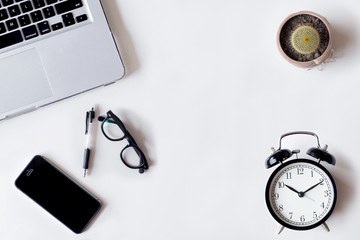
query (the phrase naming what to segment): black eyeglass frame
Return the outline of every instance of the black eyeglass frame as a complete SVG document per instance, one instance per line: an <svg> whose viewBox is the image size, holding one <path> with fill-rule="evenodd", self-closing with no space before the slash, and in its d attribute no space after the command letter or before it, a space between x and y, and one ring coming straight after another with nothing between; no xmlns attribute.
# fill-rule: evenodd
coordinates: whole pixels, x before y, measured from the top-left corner
<svg viewBox="0 0 360 240"><path fill-rule="evenodd" d="M149 168L149 167L148 163L144 154L138 146L136 142L129 132L127 130L125 126L119 118L110 110L107 113L107 117L103 120L102 121L101 129L105 137L111 141L121 141L125 139L128 141L128 145L125 146L120 153L120 157L123 163L128 167L132 169L139 169L139 173L144 173L145 170ZM120 138L112 138L107 135L104 129L104 123L109 122L117 125L121 130L124 134L124 136ZM134 149L136 153L139 157L140 162L138 166L133 166L128 164L124 158L123 155L124 151L131 147Z"/></svg>

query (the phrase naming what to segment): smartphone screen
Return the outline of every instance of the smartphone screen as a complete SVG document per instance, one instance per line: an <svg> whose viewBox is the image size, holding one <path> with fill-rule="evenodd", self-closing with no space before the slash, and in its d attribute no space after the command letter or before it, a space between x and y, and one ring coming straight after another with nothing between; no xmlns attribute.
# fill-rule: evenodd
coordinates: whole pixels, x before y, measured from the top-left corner
<svg viewBox="0 0 360 240"><path fill-rule="evenodd" d="M91 221L101 208L101 202L95 197L56 167L42 156L36 155L16 180L15 183L16 187L37 203L66 226L76 233L81 233Z"/></svg>

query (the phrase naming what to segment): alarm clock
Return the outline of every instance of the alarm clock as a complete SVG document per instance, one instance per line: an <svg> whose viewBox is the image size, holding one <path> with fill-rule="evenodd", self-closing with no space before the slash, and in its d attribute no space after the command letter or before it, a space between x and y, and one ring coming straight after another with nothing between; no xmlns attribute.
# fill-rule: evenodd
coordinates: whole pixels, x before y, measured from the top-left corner
<svg viewBox="0 0 360 240"><path fill-rule="evenodd" d="M265 197L267 208L274 219L280 224L279 235L285 227L294 230L309 230L321 225L323 226L325 230L330 231L325 221L329 218L334 209L336 203L337 195L335 182L329 171L320 163L324 162L335 166L336 160L327 150L327 145L321 148L318 136L314 132L300 131L298 132L292 132L284 134L280 137L279 148L276 150L272 147L273 153L265 160L265 167L270 168L279 165L271 175L267 183L265 193ZM310 148L306 153L313 158L298 158L299 150L281 149L281 143L284 138L293 135L297 135L302 134L314 136L317 141L317 146ZM295 154L296 158L290 158Z"/></svg>

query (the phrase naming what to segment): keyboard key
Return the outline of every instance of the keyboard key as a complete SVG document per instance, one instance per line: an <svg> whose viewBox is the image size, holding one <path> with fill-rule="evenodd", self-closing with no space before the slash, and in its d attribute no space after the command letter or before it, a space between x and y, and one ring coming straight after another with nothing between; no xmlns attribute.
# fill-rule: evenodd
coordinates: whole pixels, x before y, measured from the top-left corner
<svg viewBox="0 0 360 240"><path fill-rule="evenodd" d="M55 16L55 11L53 7L51 6L49 7L47 7L43 9L43 13L45 18L49 18Z"/></svg>
<svg viewBox="0 0 360 240"><path fill-rule="evenodd" d="M40 35L38 33L35 25L32 25L28 27L22 29L25 40L28 40L38 36Z"/></svg>
<svg viewBox="0 0 360 240"><path fill-rule="evenodd" d="M47 5L49 5L57 2L57 0L46 0Z"/></svg>
<svg viewBox="0 0 360 240"><path fill-rule="evenodd" d="M6 31L5 24L1 22L0 23L0 34L7 32Z"/></svg>
<svg viewBox="0 0 360 240"><path fill-rule="evenodd" d="M48 21L43 21L45 22L41 22L37 24L40 34L43 35L51 32L51 31Z"/></svg>
<svg viewBox="0 0 360 240"><path fill-rule="evenodd" d="M62 15L63 22L65 26L65 27L75 24L75 20L72 13L69 13Z"/></svg>
<svg viewBox="0 0 360 240"><path fill-rule="evenodd" d="M61 22L54 24L51 26L53 31L55 31L63 28L63 23Z"/></svg>
<svg viewBox="0 0 360 240"><path fill-rule="evenodd" d="M29 15L25 14L27 15L23 15L19 17L18 16L18 20L20 24L20 26L23 26L21 27L31 24L31 21Z"/></svg>
<svg viewBox="0 0 360 240"><path fill-rule="evenodd" d="M84 15L81 15L77 17L76 16L76 21L79 23L87 20L88 18L86 14L82 14Z"/></svg>
<svg viewBox="0 0 360 240"><path fill-rule="evenodd" d="M46 5L44 0L32 0L33 2L34 7L37 9L45 6Z"/></svg>
<svg viewBox="0 0 360 240"><path fill-rule="evenodd" d="M32 5L30 1L28 1L20 3L20 6L23 12L24 13L28 12L32 10L33 10L33 9Z"/></svg>
<svg viewBox="0 0 360 240"><path fill-rule="evenodd" d="M12 17L20 15L21 13L20 9L18 5L12 5L14 6L10 6L8 9L10 16Z"/></svg>
<svg viewBox="0 0 360 240"><path fill-rule="evenodd" d="M34 23L39 21L43 20L43 18L42 14L40 10L36 11L30 13L32 20Z"/></svg>
<svg viewBox="0 0 360 240"><path fill-rule="evenodd" d="M7 6L12 4L15 2L12 0L2 0L3 6Z"/></svg>
<svg viewBox="0 0 360 240"><path fill-rule="evenodd" d="M6 24L9 31L11 31L18 28L19 26L16 19L11 19L7 21L6 20Z"/></svg>
<svg viewBox="0 0 360 240"><path fill-rule="evenodd" d="M23 40L21 33L18 29L17 31L11 32L7 34L3 35L0 36L0 49L11 46L12 45L22 42Z"/></svg>
<svg viewBox="0 0 360 240"><path fill-rule="evenodd" d="M82 7L83 5L81 0L66 0L68 1L64 1L55 5L56 10L58 14L61 14L75 9L78 8Z"/></svg>
<svg viewBox="0 0 360 240"><path fill-rule="evenodd" d="M1 9L0 12L0 21L3 20L7 19L9 17L7 13L6 9Z"/></svg>

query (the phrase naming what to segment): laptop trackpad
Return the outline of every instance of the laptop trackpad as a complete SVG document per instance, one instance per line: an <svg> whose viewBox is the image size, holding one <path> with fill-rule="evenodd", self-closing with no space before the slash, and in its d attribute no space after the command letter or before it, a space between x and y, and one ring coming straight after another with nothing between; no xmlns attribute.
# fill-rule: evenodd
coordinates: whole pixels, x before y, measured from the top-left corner
<svg viewBox="0 0 360 240"><path fill-rule="evenodd" d="M41 60L39 55L36 49L33 49L26 51L0 60L0 113L4 113L26 105L31 104L52 96L52 91Z"/></svg>

